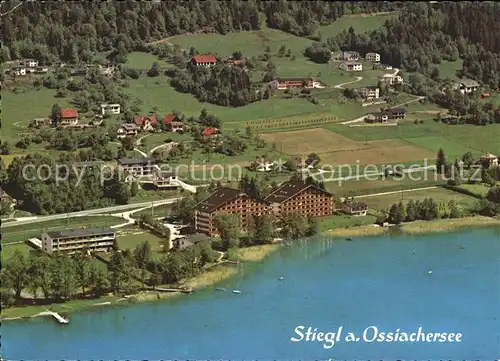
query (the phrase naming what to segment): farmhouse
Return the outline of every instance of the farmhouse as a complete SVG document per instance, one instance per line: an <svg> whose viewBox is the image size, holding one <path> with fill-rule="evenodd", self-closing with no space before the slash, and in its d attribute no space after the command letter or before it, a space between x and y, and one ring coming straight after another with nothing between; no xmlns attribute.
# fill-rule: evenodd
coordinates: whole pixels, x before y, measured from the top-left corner
<svg viewBox="0 0 500 361"><path fill-rule="evenodd" d="M403 79L401 76L394 74L384 74L380 79L381 82L387 83L390 85L401 84L403 83Z"/></svg>
<svg viewBox="0 0 500 361"><path fill-rule="evenodd" d="M198 55L194 56L191 60L191 62L194 66L201 67L209 67L217 64L217 58L212 54L208 54L206 55Z"/></svg>
<svg viewBox="0 0 500 361"><path fill-rule="evenodd" d="M25 66L12 66L10 69L10 74L16 75L17 76L21 76L26 75L26 73L27 71Z"/></svg>
<svg viewBox="0 0 500 361"><path fill-rule="evenodd" d="M366 216L368 211L368 205L364 203L353 202L351 201L347 201L342 204L342 211L347 214L349 215L358 216Z"/></svg>
<svg viewBox="0 0 500 361"><path fill-rule="evenodd" d="M340 69L348 72L357 71L363 71L362 64L360 64L362 63L349 61L350 62L343 62L339 67Z"/></svg>
<svg viewBox="0 0 500 361"><path fill-rule="evenodd" d="M105 227L101 228L96 228L80 229L56 232L50 232L42 233L42 250L49 254L56 252L61 252L74 253L86 249L90 251L109 251L114 246L116 238L115 232L110 227Z"/></svg>
<svg viewBox="0 0 500 361"><path fill-rule="evenodd" d="M211 127L207 127L202 130L201 135L204 137L218 137L220 134L220 132L218 128Z"/></svg>
<svg viewBox="0 0 500 361"><path fill-rule="evenodd" d="M63 126L74 126L78 124L79 116L77 110L74 108L64 108L66 109L61 109L59 114L60 116L59 124Z"/></svg>
<svg viewBox="0 0 500 361"><path fill-rule="evenodd" d="M154 158L148 157L143 157L141 158L122 158L117 160L118 166L124 173L138 177L154 175L158 168L155 162Z"/></svg>
<svg viewBox="0 0 500 361"><path fill-rule="evenodd" d="M156 116L136 116L134 119L134 124L139 127L142 131L154 131L155 127L158 123Z"/></svg>
<svg viewBox="0 0 500 361"><path fill-rule="evenodd" d="M334 208L333 195L313 185L298 180L296 181L289 181L284 183L275 191L265 198L265 201L269 203L273 214L281 216L293 213L299 213L307 217L327 216L333 214Z"/></svg>
<svg viewBox="0 0 500 361"><path fill-rule="evenodd" d="M380 91L378 87L376 86L366 86L360 88L360 93L363 98L368 99L378 99L380 95Z"/></svg>
<svg viewBox="0 0 500 361"><path fill-rule="evenodd" d="M22 65L26 67L33 68L38 67L39 63L38 60L34 59L23 59L21 63Z"/></svg>
<svg viewBox="0 0 500 361"><path fill-rule="evenodd" d="M405 118L406 114L406 109L402 108L393 108L391 109L387 109L383 111L377 113L373 113L369 116L367 120L377 122L386 122L390 120L396 120Z"/></svg>
<svg viewBox="0 0 500 361"><path fill-rule="evenodd" d="M102 115L111 114L120 114L121 109L120 104L101 104L100 106Z"/></svg>
<svg viewBox="0 0 500 361"><path fill-rule="evenodd" d="M263 200L252 197L245 193L235 189L221 187L197 205L195 209L195 228L197 232L213 236L217 235L216 221L216 216L220 214L229 213L236 214L240 220L240 228L243 232L247 230L248 221L250 216L258 216L268 214L268 203Z"/></svg>
<svg viewBox="0 0 500 361"><path fill-rule="evenodd" d="M174 114L169 114L163 118L163 124L168 127L167 128L168 130L173 132L182 131L184 130L184 122L180 121L178 117Z"/></svg>
<svg viewBox="0 0 500 361"><path fill-rule="evenodd" d="M473 80L467 79L462 79L458 82L456 82L452 85L452 89L460 91L462 94L466 94L471 93L475 91L479 88L479 83Z"/></svg>
<svg viewBox="0 0 500 361"><path fill-rule="evenodd" d="M190 235L185 237L175 238L177 239L172 240L172 248L176 250L182 250L186 248L197 244L202 242L206 242L211 240L212 239L204 234L197 233L197 234Z"/></svg>
<svg viewBox="0 0 500 361"><path fill-rule="evenodd" d="M380 62L380 54L374 52L370 52L365 55L365 59L368 61L373 62Z"/></svg>
<svg viewBox="0 0 500 361"><path fill-rule="evenodd" d="M277 81L277 89L299 88L312 88L313 86L313 82L314 82L312 78L278 78Z"/></svg>
<svg viewBox="0 0 500 361"><path fill-rule="evenodd" d="M342 51L335 54L332 54L334 58L334 59L338 60L353 61L358 61L360 57L359 53L354 51Z"/></svg>
<svg viewBox="0 0 500 361"><path fill-rule="evenodd" d="M122 124L122 126L118 129L117 133L117 137L118 139L122 139L126 137L133 137L137 136L137 135L140 130L140 126L139 128L136 124L132 124L126 123L127 124Z"/></svg>
<svg viewBox="0 0 500 361"><path fill-rule="evenodd" d="M480 160L482 166L487 169L493 168L497 168L499 165L499 157L490 153L487 153L487 154L481 157Z"/></svg>

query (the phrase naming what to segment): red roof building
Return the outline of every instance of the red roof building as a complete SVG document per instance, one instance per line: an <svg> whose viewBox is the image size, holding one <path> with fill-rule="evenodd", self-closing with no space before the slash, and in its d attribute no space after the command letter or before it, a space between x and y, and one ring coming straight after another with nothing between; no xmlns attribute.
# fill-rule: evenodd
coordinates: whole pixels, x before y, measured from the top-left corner
<svg viewBox="0 0 500 361"><path fill-rule="evenodd" d="M153 126L155 126L157 124L157 120L156 116L136 116L135 119L135 124L139 126L143 126L145 123L149 121L149 123Z"/></svg>
<svg viewBox="0 0 500 361"><path fill-rule="evenodd" d="M217 58L212 54L208 54L206 55L200 55L194 56L191 60L192 63L196 66L208 66L215 65L217 62Z"/></svg>
<svg viewBox="0 0 500 361"><path fill-rule="evenodd" d="M78 118L78 113L76 109L74 108L68 108L64 109L61 109L60 111L60 115L61 119L71 119Z"/></svg>
<svg viewBox="0 0 500 361"><path fill-rule="evenodd" d="M170 130L174 132L178 131L182 131L184 126L184 122L180 121L178 117L174 114L169 114L163 118L163 124L168 126Z"/></svg>
<svg viewBox="0 0 500 361"><path fill-rule="evenodd" d="M209 127L204 129L203 130L201 134L203 135L201 136L210 136L214 135L219 134L219 130L217 128Z"/></svg>
<svg viewBox="0 0 500 361"><path fill-rule="evenodd" d="M163 122L166 125L171 123L178 119L176 115L174 114L168 114L168 115L164 117Z"/></svg>

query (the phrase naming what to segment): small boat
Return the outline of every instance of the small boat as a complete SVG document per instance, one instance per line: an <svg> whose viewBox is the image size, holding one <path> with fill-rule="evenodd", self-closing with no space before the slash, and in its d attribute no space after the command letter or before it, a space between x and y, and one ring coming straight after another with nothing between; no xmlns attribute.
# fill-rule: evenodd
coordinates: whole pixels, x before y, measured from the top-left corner
<svg viewBox="0 0 500 361"><path fill-rule="evenodd" d="M465 249L466 247L462 245L461 247L460 245L460 249Z"/></svg>
<svg viewBox="0 0 500 361"><path fill-rule="evenodd" d="M433 273L432 270L429 270L428 273L430 275Z"/></svg>
<svg viewBox="0 0 500 361"><path fill-rule="evenodd" d="M349 241L353 241L352 237L347 237L346 240Z"/></svg>
<svg viewBox="0 0 500 361"><path fill-rule="evenodd" d="M233 290L233 293L238 294L242 293L241 292L240 290Z"/></svg>
<svg viewBox="0 0 500 361"><path fill-rule="evenodd" d="M227 291L227 289L225 288L218 288L215 290L222 291Z"/></svg>
<svg viewBox="0 0 500 361"><path fill-rule="evenodd" d="M281 277L280 276L279 281L281 281L285 278L283 277Z"/></svg>

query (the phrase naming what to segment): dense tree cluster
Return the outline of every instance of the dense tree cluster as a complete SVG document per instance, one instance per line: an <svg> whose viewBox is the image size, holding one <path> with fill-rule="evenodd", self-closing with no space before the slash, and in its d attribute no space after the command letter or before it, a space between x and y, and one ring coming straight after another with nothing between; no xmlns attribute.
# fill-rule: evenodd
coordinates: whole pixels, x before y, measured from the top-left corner
<svg viewBox="0 0 500 361"><path fill-rule="evenodd" d="M393 224L399 224L403 222L410 222L418 220L427 220L425 221L444 218L458 218L462 216L462 211L458 204L453 199L447 203L439 203L430 198L425 198L423 201L417 201L411 200L405 204L401 202L392 205L389 211L387 221Z"/></svg>

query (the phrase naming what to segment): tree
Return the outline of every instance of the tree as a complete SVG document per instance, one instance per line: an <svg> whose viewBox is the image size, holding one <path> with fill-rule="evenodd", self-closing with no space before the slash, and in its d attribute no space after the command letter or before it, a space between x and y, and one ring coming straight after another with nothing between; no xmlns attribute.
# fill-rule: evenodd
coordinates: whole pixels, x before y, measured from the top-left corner
<svg viewBox="0 0 500 361"><path fill-rule="evenodd" d="M393 204L390 209L389 212L389 222L394 224L398 224L402 223L405 219L405 213L406 213L403 205L401 201L399 204Z"/></svg>
<svg viewBox="0 0 500 361"><path fill-rule="evenodd" d="M126 272L125 265L125 261L123 256L121 252L114 250L111 259L108 265L110 272L110 284L115 293L119 292L124 284L128 279Z"/></svg>
<svg viewBox="0 0 500 361"><path fill-rule="evenodd" d="M250 215L249 214L247 221L247 236L250 241L254 241L256 237L256 231L257 233L256 226L256 222L254 216Z"/></svg>
<svg viewBox="0 0 500 361"><path fill-rule="evenodd" d="M152 77L156 77L160 75L159 66L157 62L154 62L151 67L149 71L147 72L147 76Z"/></svg>
<svg viewBox="0 0 500 361"><path fill-rule="evenodd" d="M445 172L446 165L446 163L447 165L445 156L444 151L442 148L440 148L437 155L436 162L436 170L438 174L444 174Z"/></svg>
<svg viewBox="0 0 500 361"><path fill-rule="evenodd" d="M28 272L30 267L27 261L23 255L19 250L16 250L12 256L8 258L1 270L2 278L2 284L14 290L14 294L16 302L19 302L21 299L21 294L23 290L28 286L29 282L29 274Z"/></svg>
<svg viewBox="0 0 500 361"><path fill-rule="evenodd" d="M110 285L108 278L109 278L106 268L101 264L95 263L91 263L89 279L89 283L91 288L91 294L95 297L101 296L106 292Z"/></svg>
<svg viewBox="0 0 500 361"><path fill-rule="evenodd" d="M410 222L411 222L416 220L418 216L416 207L415 203L413 199L412 199L407 203L406 208L406 217L405 221Z"/></svg>
<svg viewBox="0 0 500 361"><path fill-rule="evenodd" d="M75 255L74 259L74 265L76 282L77 286L81 287L82 295L85 296L85 289L90 286L90 266L91 262L86 253L84 252L80 252Z"/></svg>
<svg viewBox="0 0 500 361"><path fill-rule="evenodd" d="M146 270L147 265L151 262L151 247L148 241L145 241L135 247L134 252L134 258L136 267L140 270L140 276L143 286L145 282Z"/></svg>
<svg viewBox="0 0 500 361"><path fill-rule="evenodd" d="M481 176L482 182L491 187L495 186L496 185L496 181L490 173L489 171L483 168L481 172Z"/></svg>
<svg viewBox="0 0 500 361"><path fill-rule="evenodd" d="M273 239L275 229L274 231L273 219L268 215L263 215L256 218L256 232L255 239L263 243L270 243Z"/></svg>
<svg viewBox="0 0 500 361"><path fill-rule="evenodd" d="M130 195L131 197L135 197L138 193L139 191L139 187L137 182L132 182L130 191Z"/></svg>
<svg viewBox="0 0 500 361"><path fill-rule="evenodd" d="M217 215L215 219L215 224L221 239L226 250L234 247L238 247L239 243L240 225L240 221L238 215L230 213L226 213Z"/></svg>
<svg viewBox="0 0 500 361"><path fill-rule="evenodd" d="M54 104L52 107L51 112L51 118L54 126L58 126L60 118L60 113L61 109L59 105L58 104Z"/></svg>
<svg viewBox="0 0 500 361"><path fill-rule="evenodd" d="M299 213L292 213L283 217L281 221L282 225L282 232L285 237L295 239L305 236L308 228L307 219Z"/></svg>

